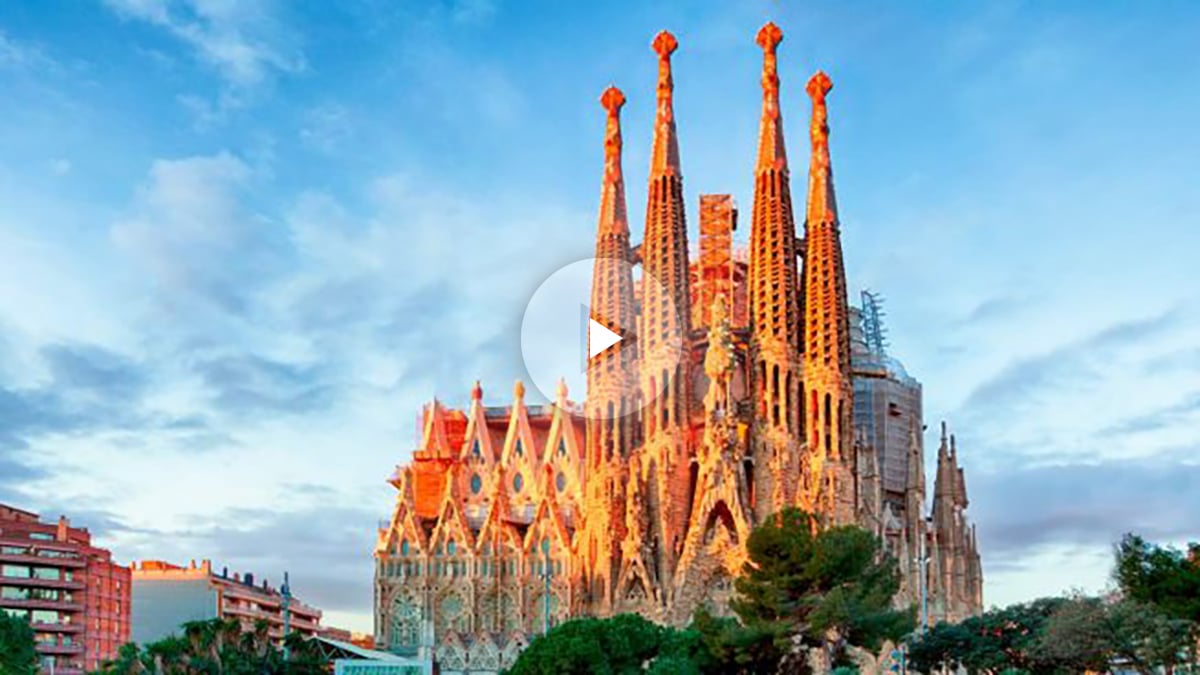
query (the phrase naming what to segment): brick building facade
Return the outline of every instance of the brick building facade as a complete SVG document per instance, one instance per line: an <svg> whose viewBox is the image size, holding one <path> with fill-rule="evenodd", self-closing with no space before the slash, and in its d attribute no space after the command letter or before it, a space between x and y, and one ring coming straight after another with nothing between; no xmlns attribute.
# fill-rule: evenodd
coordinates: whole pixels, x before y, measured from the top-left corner
<svg viewBox="0 0 1200 675"><path fill-rule="evenodd" d="M0 504L0 611L30 620L34 630L43 671L69 675L95 669L105 660L115 657L118 648L129 640L131 590L130 569L113 562L109 551L92 545L91 536L86 528L73 527L64 516L56 522L43 522L37 514Z"/></svg>

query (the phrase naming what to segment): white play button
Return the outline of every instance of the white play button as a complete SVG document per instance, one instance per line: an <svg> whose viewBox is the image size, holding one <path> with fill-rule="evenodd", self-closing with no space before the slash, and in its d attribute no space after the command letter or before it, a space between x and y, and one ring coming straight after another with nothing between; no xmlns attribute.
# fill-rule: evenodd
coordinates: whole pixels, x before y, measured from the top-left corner
<svg viewBox="0 0 1200 675"><path fill-rule="evenodd" d="M555 402L559 381L565 380L571 401L581 405L587 395L587 373L590 362L621 350L633 350L627 355L635 356L639 346L638 326L614 324L591 307L592 277L597 262L593 257L563 265L548 276L533 293L526 306L521 325L521 351L530 384L539 396L530 395L531 401ZM682 351L677 343L664 352L662 345L667 343L661 339L651 342L658 350L656 362L663 368L670 368L671 361L681 359ZM645 283L658 283L648 279L637 266L627 261L620 261L617 265L626 265L637 286L635 293L644 289ZM668 299L667 306L660 305L659 314L674 310ZM574 412L586 415L594 412L580 405ZM653 404L655 395L641 397L644 405ZM636 387L638 374L635 372L630 374ZM664 290L659 297L667 296Z"/></svg>
<svg viewBox="0 0 1200 675"><path fill-rule="evenodd" d="M593 319L589 319L588 330L588 358L591 359L621 341L623 337Z"/></svg>

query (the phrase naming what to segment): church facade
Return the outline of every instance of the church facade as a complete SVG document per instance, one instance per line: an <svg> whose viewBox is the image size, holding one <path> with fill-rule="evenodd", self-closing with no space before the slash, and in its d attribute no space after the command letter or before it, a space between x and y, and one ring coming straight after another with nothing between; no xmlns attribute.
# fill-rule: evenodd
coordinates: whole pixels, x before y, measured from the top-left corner
<svg viewBox="0 0 1200 675"><path fill-rule="evenodd" d="M533 636L572 616L636 612L656 621L683 624L701 604L723 614L746 556L745 541L755 524L788 505L804 508L828 525L858 524L875 531L899 562L903 581L897 605L919 605L925 596L931 620L959 619L982 610L982 572L955 441L943 432L932 499L927 499L919 404L904 447L883 447L862 429L872 414L889 415L887 404L863 412L855 407L856 378L868 376L851 360L854 315L848 299L830 157L827 97L833 84L819 71L806 85L811 104L809 172L801 233L797 232L780 106L777 49L783 34L769 23L756 36L763 53L762 104L748 250L734 250L731 237L739 215L729 195L701 195L698 258L690 261L682 176L674 113L671 59L677 40L665 31L652 42L660 68L644 234L636 247L631 241L621 161L621 91L611 87L600 98L607 115L603 173L590 311L594 320L617 332L637 335L588 359L586 397L576 403L563 384L549 405L527 404L519 381L508 404L486 406L481 384L475 383L468 409L448 409L435 400L422 411L421 444L389 480L398 490L391 521L379 531L375 552L375 639L382 649L432 656L443 672L493 672L509 665Z"/></svg>

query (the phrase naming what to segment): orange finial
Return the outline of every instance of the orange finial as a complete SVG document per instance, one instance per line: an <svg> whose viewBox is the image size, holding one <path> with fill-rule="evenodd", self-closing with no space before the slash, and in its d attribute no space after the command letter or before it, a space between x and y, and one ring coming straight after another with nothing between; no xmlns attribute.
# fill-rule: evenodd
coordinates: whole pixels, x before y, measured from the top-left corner
<svg viewBox="0 0 1200 675"><path fill-rule="evenodd" d="M657 108L651 162L651 175L680 174L678 143L675 133L675 126L673 110L673 82L670 59L671 55L678 47L678 42L673 34L665 30L658 33L652 43L652 47L659 57L659 71L657 87Z"/></svg>
<svg viewBox="0 0 1200 675"><path fill-rule="evenodd" d="M773 53L783 38L782 32L777 25L772 22L768 22L761 27L756 36L756 43L760 45L766 51Z"/></svg>
<svg viewBox="0 0 1200 675"><path fill-rule="evenodd" d="M624 94L620 89L614 86L610 85L602 94L600 101L602 105L608 112L610 118L615 118L619 117L620 110L626 101Z"/></svg>
<svg viewBox="0 0 1200 675"><path fill-rule="evenodd" d="M525 393L525 386L522 380L519 379L515 381L514 388L514 398L518 401L523 401Z"/></svg>
<svg viewBox="0 0 1200 675"><path fill-rule="evenodd" d="M821 165L828 165L828 138L829 132L826 96L832 88L832 83L829 77L823 71L819 71L811 77L806 86L806 90L813 102L813 112L810 130L813 146L813 159Z"/></svg>
<svg viewBox="0 0 1200 675"><path fill-rule="evenodd" d="M757 171L774 170L787 171L786 152L784 148L779 100L780 79L778 75L776 50L783 37L782 32L774 23L768 22L757 32L756 41L764 50L762 79L763 97L763 109L760 130L758 162Z"/></svg>
<svg viewBox="0 0 1200 675"><path fill-rule="evenodd" d="M480 381L476 380L472 388L471 395L471 399L474 401L481 401L483 393Z"/></svg>
<svg viewBox="0 0 1200 675"><path fill-rule="evenodd" d="M669 60L670 55L677 49L678 43L674 35L666 30L661 30L655 37L652 43L653 50L664 60Z"/></svg>
<svg viewBox="0 0 1200 675"><path fill-rule="evenodd" d="M568 393L568 387L565 378L560 378L558 383L556 392L559 406L566 404Z"/></svg>
<svg viewBox="0 0 1200 675"><path fill-rule="evenodd" d="M622 91L614 86L610 86L604 92L600 100L602 104L608 112L605 143L605 183L612 183L621 179L622 174L620 157L622 146L619 115L626 99Z"/></svg>

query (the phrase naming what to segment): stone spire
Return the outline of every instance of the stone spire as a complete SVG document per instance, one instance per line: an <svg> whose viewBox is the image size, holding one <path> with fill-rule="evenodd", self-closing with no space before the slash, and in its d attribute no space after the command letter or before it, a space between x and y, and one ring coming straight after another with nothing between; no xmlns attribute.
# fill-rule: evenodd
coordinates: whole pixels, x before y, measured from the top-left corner
<svg viewBox="0 0 1200 675"><path fill-rule="evenodd" d="M676 553L681 546L688 513L688 450L686 438L691 410L691 368L685 348L690 332L690 282L683 185L673 106L673 84L670 59L678 44L672 33L661 31L651 44L658 57L657 103L647 197L645 228L642 246L641 323L638 333L643 449L655 474L645 489L653 496L648 502L652 518L661 528L660 560L650 561L651 567L670 575Z"/></svg>
<svg viewBox="0 0 1200 675"><path fill-rule="evenodd" d="M835 521L842 522L842 508L834 504L846 501L852 479L839 466L853 466L849 461L852 451L852 389L850 364L849 307L829 153L826 96L833 85L827 75L819 70L809 81L806 88L813 105L810 128L811 150L803 273L804 303L804 382L811 413L807 418L810 452L829 468L824 488L828 492L823 501L836 510Z"/></svg>
<svg viewBox="0 0 1200 675"><path fill-rule="evenodd" d="M750 322L750 351L753 393L752 406L758 442L754 451L755 511L761 517L790 503L800 480L793 465L803 436L800 415L800 303L796 255L796 237L780 111L776 49L783 35L777 26L769 22L758 32L756 41L764 50L762 81L763 97L753 203L748 287ZM802 495L800 506L813 507Z"/></svg>
<svg viewBox="0 0 1200 675"><path fill-rule="evenodd" d="M629 452L634 447L636 386L636 344L634 340L624 340L587 360L588 389L585 401L587 482L585 488L586 531L584 537L587 554L585 562L590 593L600 607L609 607L615 573L620 563L618 544L625 535L621 507L625 499L623 482L616 479ZM621 161L622 143L619 115L626 98L619 89L610 86L599 99L607 112L603 177L589 313L591 318L619 335L626 336L636 323L635 295L632 274L630 241Z"/></svg>
<svg viewBox="0 0 1200 675"><path fill-rule="evenodd" d="M619 89L609 86L600 99L607 112L604 171L589 312L591 318L619 335L627 335L636 322L634 287L632 275L630 244L621 160L622 144L619 115L626 98ZM587 371L589 419L603 421L594 435L589 428L588 449L589 463L597 463L616 454L624 457L632 447L632 429L627 420L633 411L634 372L636 348L632 341L623 341L589 359Z"/></svg>
<svg viewBox="0 0 1200 675"><path fill-rule="evenodd" d="M659 57L659 71L657 87L657 100L656 121L651 163L651 176L660 175L678 175L680 171L679 153L673 109L673 82L670 59L672 54L678 47L678 42L673 34L665 30L658 33L652 43L652 47Z"/></svg>

